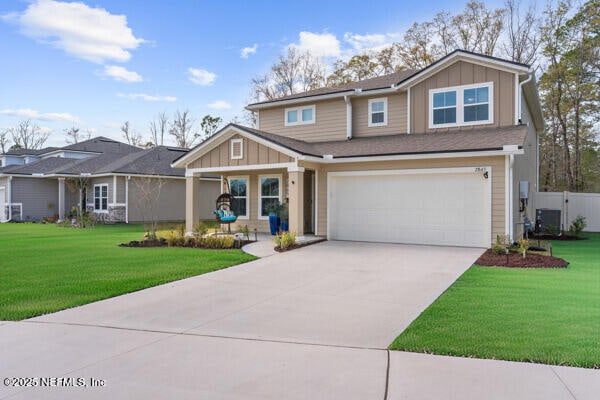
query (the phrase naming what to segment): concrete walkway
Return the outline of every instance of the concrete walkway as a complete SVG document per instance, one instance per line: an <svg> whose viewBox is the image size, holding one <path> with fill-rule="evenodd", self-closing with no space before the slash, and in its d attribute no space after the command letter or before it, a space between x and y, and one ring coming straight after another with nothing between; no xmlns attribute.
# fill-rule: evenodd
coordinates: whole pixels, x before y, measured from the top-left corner
<svg viewBox="0 0 600 400"><path fill-rule="evenodd" d="M509 362L456 358L387 351L386 347L413 319L460 275L479 254L481 250L435 247L335 242L326 242L290 252L271 256L246 264L21 322L0 323L0 378L10 380L0 387L0 398L29 399L161 399L165 398L192 399L437 399L503 398L520 399L595 399L600 391L600 371ZM45 383L47 387L14 387L10 378L48 378L29 382ZM64 386L70 383L84 383L86 387ZM55 378L71 377L73 382Z"/></svg>

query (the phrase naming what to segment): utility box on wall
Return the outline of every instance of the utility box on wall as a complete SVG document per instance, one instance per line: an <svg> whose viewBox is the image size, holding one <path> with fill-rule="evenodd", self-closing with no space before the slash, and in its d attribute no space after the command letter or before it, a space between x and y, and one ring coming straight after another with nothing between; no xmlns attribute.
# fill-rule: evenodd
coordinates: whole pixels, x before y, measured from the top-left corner
<svg viewBox="0 0 600 400"><path fill-rule="evenodd" d="M527 181L520 181L519 184L519 198L522 199L528 199L529 197L529 182Z"/></svg>

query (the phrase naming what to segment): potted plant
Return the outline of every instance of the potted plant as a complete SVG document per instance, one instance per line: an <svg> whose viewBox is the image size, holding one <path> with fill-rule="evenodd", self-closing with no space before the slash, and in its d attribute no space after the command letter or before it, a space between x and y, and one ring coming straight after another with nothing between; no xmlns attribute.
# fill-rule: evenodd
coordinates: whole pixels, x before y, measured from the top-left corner
<svg viewBox="0 0 600 400"><path fill-rule="evenodd" d="M276 203L267 207L267 211L269 215L269 220L270 232L272 236L278 233L280 225L280 216L283 205L280 203Z"/></svg>

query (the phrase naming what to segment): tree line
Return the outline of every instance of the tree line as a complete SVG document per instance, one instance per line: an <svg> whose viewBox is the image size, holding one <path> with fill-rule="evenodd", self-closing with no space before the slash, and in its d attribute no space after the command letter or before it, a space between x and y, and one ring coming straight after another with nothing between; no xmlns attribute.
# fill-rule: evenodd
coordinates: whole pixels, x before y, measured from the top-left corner
<svg viewBox="0 0 600 400"><path fill-rule="evenodd" d="M533 6L523 7L518 0L508 0L502 8L490 9L482 1L470 1L457 13L441 11L428 21L414 23L402 36L402 40L376 50L366 50L347 59L338 59L331 66L309 52L302 52L294 47L287 47L267 73L253 79L251 93L253 101L273 100L288 95L323 87L336 87L347 83L401 71L421 69L457 49L495 56L516 62L531 65L535 71L545 123L545 130L540 136L540 191L577 191L600 192L600 0L589 0L579 4L571 1L549 1L541 13Z"/></svg>

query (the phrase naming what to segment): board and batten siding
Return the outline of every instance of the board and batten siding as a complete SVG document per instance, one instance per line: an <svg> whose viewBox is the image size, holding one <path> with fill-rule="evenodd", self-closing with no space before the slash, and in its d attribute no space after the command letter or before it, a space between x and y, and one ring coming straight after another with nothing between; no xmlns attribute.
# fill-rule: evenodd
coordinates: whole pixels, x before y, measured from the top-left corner
<svg viewBox="0 0 600 400"><path fill-rule="evenodd" d="M22 203L23 219L28 220L39 221L44 217L53 215L58 213L58 179L28 178L13 177L11 184L11 189L12 203Z"/></svg>
<svg viewBox="0 0 600 400"><path fill-rule="evenodd" d="M309 142L329 141L338 140L345 140L346 136L346 105L343 98L313 102L308 102L297 105L290 105L289 108L315 105L315 123L290 126L285 127L285 112L286 106L263 109L259 110L259 129L268 132L292 138Z"/></svg>
<svg viewBox="0 0 600 400"><path fill-rule="evenodd" d="M419 133L454 130L466 130L484 126L490 126L497 127L514 125L515 107L515 74L465 61L458 61L421 82L410 88L411 94L411 133ZM429 129L429 90L434 89L480 83L493 82L493 103L494 113L493 124L479 125L474 125L462 127Z"/></svg>
<svg viewBox="0 0 600 400"><path fill-rule="evenodd" d="M328 172L351 171L418 169L466 167L491 167L492 191L492 230L490 238L490 243L494 242L496 235L505 233L505 156L489 157L458 158L388 161L362 163L319 165L311 163L300 163L307 168L314 168L317 174L318 186L318 217L317 222L319 235L327 235L327 201L328 197L327 176Z"/></svg>
<svg viewBox="0 0 600 400"><path fill-rule="evenodd" d="M352 99L353 133L353 137L359 137L378 136L405 133L407 132L407 95L405 91L400 93L368 97L355 97ZM381 99L383 98L387 99L387 125L368 127L369 115L369 106L368 104L370 99ZM345 122L345 114L338 116Z"/></svg>
<svg viewBox="0 0 600 400"><path fill-rule="evenodd" d="M234 136L220 144L199 158L188 164L187 168L209 168L266 164L287 163L293 161L292 157L282 153L244 137L235 134ZM232 139L243 139L242 149L243 157L240 159L231 159L231 148L230 144Z"/></svg>

